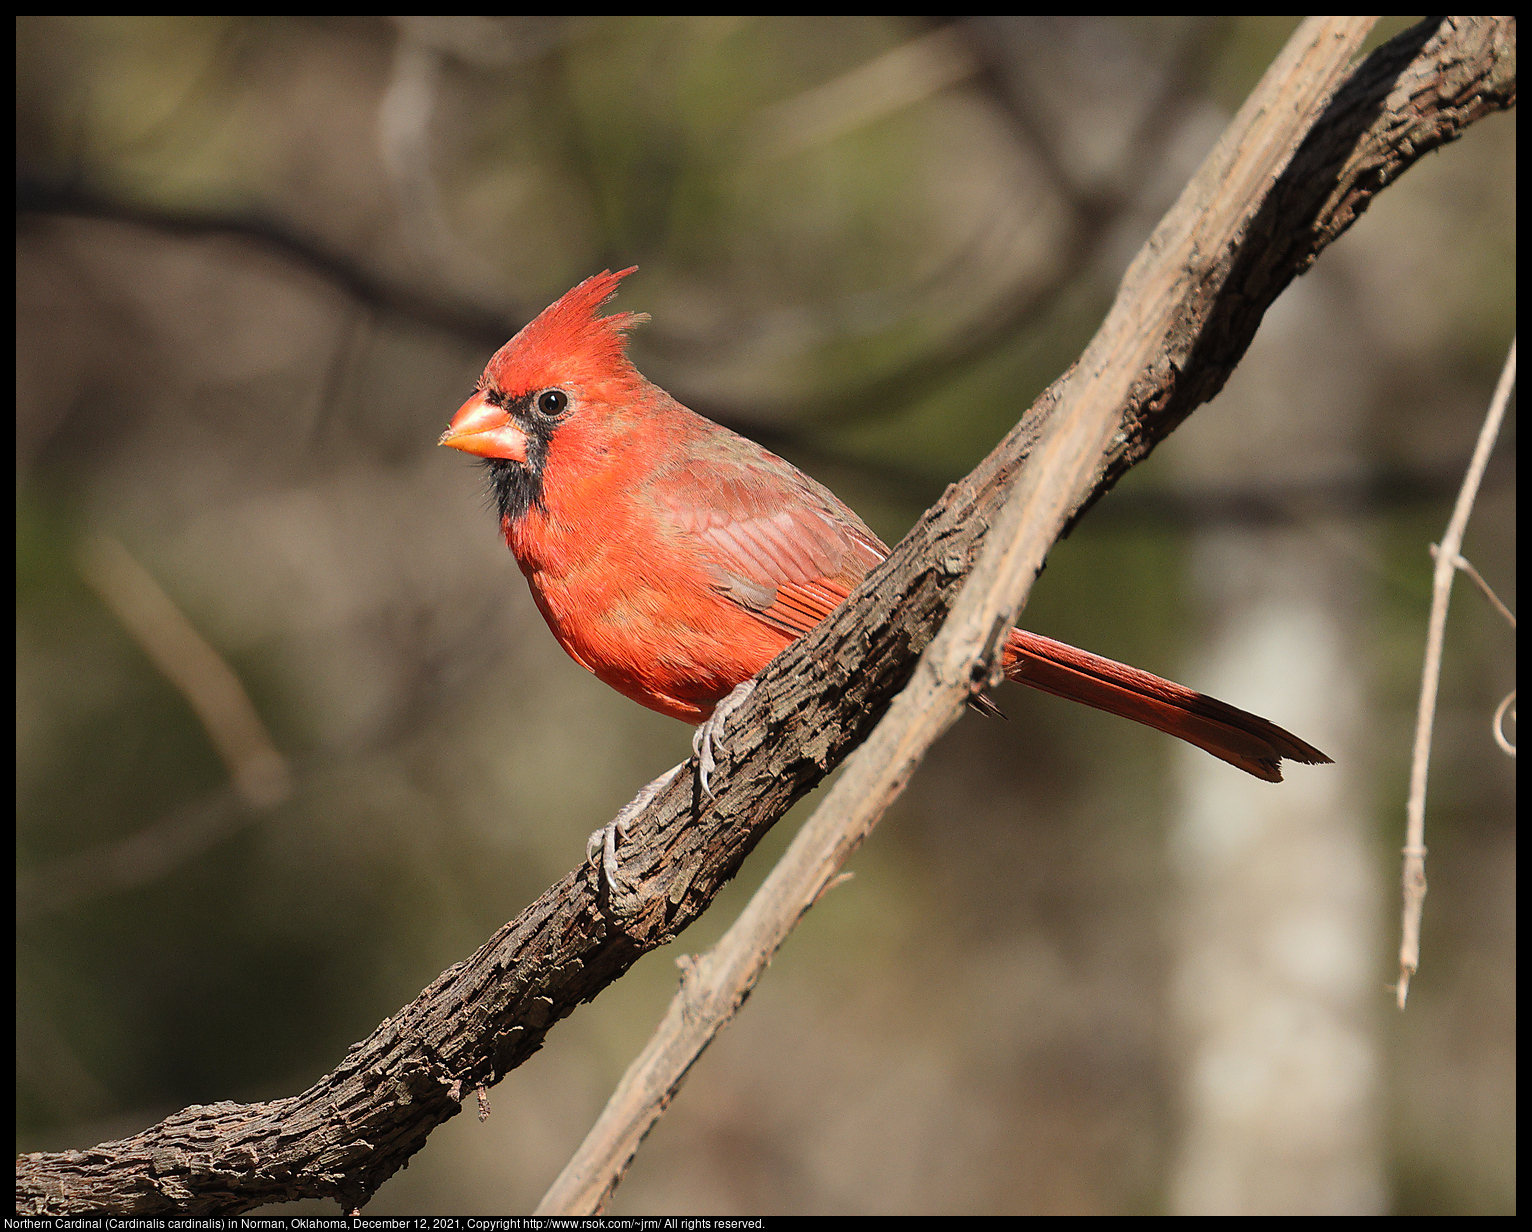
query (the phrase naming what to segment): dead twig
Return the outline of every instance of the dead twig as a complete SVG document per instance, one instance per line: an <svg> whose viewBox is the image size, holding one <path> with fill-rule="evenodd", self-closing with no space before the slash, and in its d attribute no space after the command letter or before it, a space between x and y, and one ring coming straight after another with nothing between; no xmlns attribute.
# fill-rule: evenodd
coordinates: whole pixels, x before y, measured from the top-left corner
<svg viewBox="0 0 1532 1232"><path fill-rule="evenodd" d="M1425 874L1424 817L1431 742L1451 586L1460 558L1460 549L1480 483L1516 381L1516 347L1514 340L1479 434L1478 440L1440 547L1431 546L1435 562L1432 605L1430 611L1412 757L1402 878L1403 886L1402 935L1399 957L1400 975L1395 989L1399 1010L1405 1009L1410 980L1419 967L1421 922L1427 886ZM1505 704L1495 717L1497 732Z"/></svg>

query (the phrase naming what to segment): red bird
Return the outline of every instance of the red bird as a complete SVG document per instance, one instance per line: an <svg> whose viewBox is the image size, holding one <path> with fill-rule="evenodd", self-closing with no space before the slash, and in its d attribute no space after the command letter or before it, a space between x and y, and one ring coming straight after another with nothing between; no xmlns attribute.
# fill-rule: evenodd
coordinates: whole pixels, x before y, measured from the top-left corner
<svg viewBox="0 0 1532 1232"><path fill-rule="evenodd" d="M554 636L572 658L619 692L654 710L694 724L709 719L718 703L834 610L889 550L860 519L825 487L759 445L697 415L639 374L625 355L625 334L644 314L596 315L631 269L588 278L546 309L490 358L474 394L457 412L440 442L486 459L505 537ZM1281 758L1312 764L1332 759L1269 721L1138 669L1014 628L1003 650L1003 670L1012 680L1128 718L1183 739L1265 781L1281 781Z"/></svg>

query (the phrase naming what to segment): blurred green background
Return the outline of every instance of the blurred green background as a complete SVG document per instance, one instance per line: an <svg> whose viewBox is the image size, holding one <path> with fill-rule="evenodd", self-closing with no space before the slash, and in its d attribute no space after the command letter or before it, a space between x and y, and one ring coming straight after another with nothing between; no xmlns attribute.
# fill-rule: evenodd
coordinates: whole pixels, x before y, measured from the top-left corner
<svg viewBox="0 0 1532 1232"><path fill-rule="evenodd" d="M632 339L637 366L688 405L758 439L828 484L890 542L983 455L1088 341L1130 259L1296 24L1288 19L522 18L18 18L18 1150L78 1148L136 1131L187 1104L293 1095L580 859L587 833L688 747L690 730L613 694L560 653L497 534L476 468L434 442L493 350L540 308L591 272L637 264L615 306L653 316ZM1319 998L1343 1025L1352 1082L1337 1107L1264 1109L1259 1091L1298 1089L1223 1048L1203 1014L1238 977L1197 957L1236 928L1207 904L1261 858L1204 878L1195 850L1200 775L1240 775L1155 733L1009 685L998 696L1010 722L965 718L938 747L839 887L806 918L744 1010L698 1065L615 1197L613 1213L1508 1213L1514 1209L1514 767L1490 740L1490 714L1514 684L1513 635L1465 580L1455 589L1431 783L1424 962L1406 1015L1393 1010L1399 844L1431 559L1514 328L1515 115L1490 117L1410 171L1276 306L1236 378L1056 548L1023 619L1027 626L1202 687L1267 714L1338 756L1265 797L1304 811L1311 782L1342 793L1347 875L1339 984ZM367 1214L529 1212L589 1125L676 986L675 954L704 948L733 917L813 800L775 831L698 926L553 1030L543 1051L491 1091L492 1118L456 1117L372 1201ZM1294 635L1296 654L1220 676L1225 590L1280 558L1342 669L1306 677L1308 625L1262 599L1266 647ZM1514 608L1513 431L1487 477L1464 552ZM200 687L224 699L225 749L189 700ZM1276 1056L1319 1019L1262 1031ZM1258 1193L1240 1150L1280 1179Z"/></svg>

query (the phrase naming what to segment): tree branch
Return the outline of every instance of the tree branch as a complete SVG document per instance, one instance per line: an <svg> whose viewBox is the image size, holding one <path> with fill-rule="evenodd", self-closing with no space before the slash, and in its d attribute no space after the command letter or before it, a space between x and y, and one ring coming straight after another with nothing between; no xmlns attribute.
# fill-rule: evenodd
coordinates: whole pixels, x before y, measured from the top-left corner
<svg viewBox="0 0 1532 1232"><path fill-rule="evenodd" d="M549 1028L695 919L776 820L869 734L943 621L1023 460L1041 437L1077 367L1046 391L987 459L933 508L835 615L773 662L735 721L727 754L732 767L713 801L697 800L691 776L682 775L636 819L622 867L638 888L636 910L619 917L584 865L551 888L465 962L453 966L303 1094L265 1104L195 1106L129 1138L83 1151L27 1155L18 1160L17 1205L21 1213L233 1214L276 1200L327 1195L356 1210L474 1091L492 1084L538 1049ZM1250 226L1216 250L1199 252L1180 274L1185 296L1164 348L1134 380L1104 460L1068 515L1071 522L1222 384L1248 345L1266 308L1365 208L1368 201L1426 151L1453 139L1481 115L1515 105L1514 18L1432 19L1398 37L1357 67L1274 184Z"/></svg>
<svg viewBox="0 0 1532 1232"><path fill-rule="evenodd" d="M691 1065L742 1004L778 948L899 795L933 743L959 718L967 702L999 677L994 670L999 648L1072 507L1109 443L1137 379L1167 350L1197 295L1183 275L1231 250L1317 118L1373 23L1373 19L1312 19L1299 28L1130 267L1107 317L1062 387L1057 407L1033 455L1010 492L949 617L916 666L914 677L719 945L690 964L656 1037L629 1069L603 1114L540 1204L537 1214L592 1214L602 1209L643 1139L670 1101Z"/></svg>

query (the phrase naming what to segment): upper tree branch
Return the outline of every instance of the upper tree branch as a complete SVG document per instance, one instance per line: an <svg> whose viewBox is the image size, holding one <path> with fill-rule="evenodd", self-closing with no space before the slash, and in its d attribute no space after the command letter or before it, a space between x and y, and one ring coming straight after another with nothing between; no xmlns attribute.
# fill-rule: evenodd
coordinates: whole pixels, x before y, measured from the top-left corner
<svg viewBox="0 0 1532 1232"><path fill-rule="evenodd" d="M699 801L684 774L637 819L622 867L639 889L633 913L617 917L585 866L577 869L352 1049L338 1067L303 1094L265 1104L193 1106L136 1135L86 1151L23 1156L18 1162L18 1211L40 1214L92 1209L128 1214L229 1214L297 1196L332 1196L353 1210L408 1159L477 1087L493 1083L539 1048L549 1027L621 975L641 954L673 938L703 910L769 827L870 732L946 616L996 510L1060 400L1067 374L1046 391L984 462L944 496L834 616L775 660L730 729L731 770L714 801ZM1277 178L1253 219L1218 250L1199 252L1181 273L1182 303L1169 343L1137 377L1092 484L1072 503L1075 518L1225 382L1276 295L1364 210L1369 200L1427 151L1455 138L1476 118L1515 105L1514 19L1433 19L1396 38L1359 64Z"/></svg>

